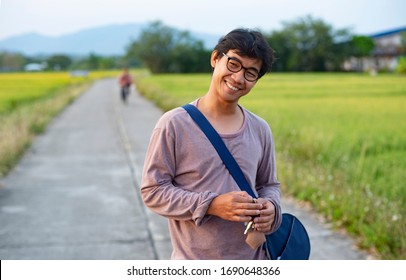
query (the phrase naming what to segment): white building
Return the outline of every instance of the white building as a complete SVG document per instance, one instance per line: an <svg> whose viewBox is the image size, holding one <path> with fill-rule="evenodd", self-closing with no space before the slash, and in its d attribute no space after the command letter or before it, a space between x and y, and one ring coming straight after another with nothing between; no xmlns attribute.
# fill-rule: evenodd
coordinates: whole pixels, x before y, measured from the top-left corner
<svg viewBox="0 0 406 280"><path fill-rule="evenodd" d="M387 70L391 71L395 70L399 58L406 50L402 49L405 47L402 44L402 34L404 34L404 40L406 40L406 27L405 27L374 34L370 36L374 41L375 47L371 55L375 60L376 66L378 70Z"/></svg>
<svg viewBox="0 0 406 280"><path fill-rule="evenodd" d="M352 71L393 71L396 69L398 60L400 56L406 52L405 47L402 42L402 35L406 41L406 27L404 27L373 34L368 36L373 39L375 45L374 49L369 57L359 58L352 57L344 63L344 69Z"/></svg>
<svg viewBox="0 0 406 280"><path fill-rule="evenodd" d="M24 66L24 69L25 71L34 72L42 71L46 69L47 65L46 63L29 63Z"/></svg>

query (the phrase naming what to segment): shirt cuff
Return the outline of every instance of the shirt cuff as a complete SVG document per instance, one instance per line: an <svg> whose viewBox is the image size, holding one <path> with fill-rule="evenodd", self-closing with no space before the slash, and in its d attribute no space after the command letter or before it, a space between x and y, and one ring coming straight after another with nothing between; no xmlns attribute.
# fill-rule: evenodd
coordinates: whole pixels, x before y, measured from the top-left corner
<svg viewBox="0 0 406 280"><path fill-rule="evenodd" d="M211 219L212 215L206 215L208 209L210 205L214 198L215 198L219 195L218 194L210 192L206 192L205 198L204 198L202 202L196 209L193 214L192 218L196 225L196 226L200 226L207 222L207 221Z"/></svg>

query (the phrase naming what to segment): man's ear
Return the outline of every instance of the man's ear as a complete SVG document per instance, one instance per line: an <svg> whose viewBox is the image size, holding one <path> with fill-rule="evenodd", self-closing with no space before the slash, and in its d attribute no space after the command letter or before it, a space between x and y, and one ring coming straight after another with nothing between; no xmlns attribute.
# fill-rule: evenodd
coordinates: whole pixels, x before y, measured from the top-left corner
<svg viewBox="0 0 406 280"><path fill-rule="evenodd" d="M218 51L216 50L214 50L211 55L211 59L210 62L213 69L214 69L218 60Z"/></svg>

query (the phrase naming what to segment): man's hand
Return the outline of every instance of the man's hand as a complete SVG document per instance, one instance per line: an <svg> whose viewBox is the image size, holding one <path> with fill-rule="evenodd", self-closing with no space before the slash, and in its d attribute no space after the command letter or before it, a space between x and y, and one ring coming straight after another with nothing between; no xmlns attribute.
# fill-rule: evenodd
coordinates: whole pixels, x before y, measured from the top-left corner
<svg viewBox="0 0 406 280"><path fill-rule="evenodd" d="M275 217L275 208L274 204L267 200L262 198L258 198L257 201L258 204L261 204L261 208L260 213L258 218L257 216L254 220L255 229L261 232L267 233L271 231L272 224L274 223Z"/></svg>
<svg viewBox="0 0 406 280"><path fill-rule="evenodd" d="M238 222L249 222L253 216L261 215L263 208L264 203L254 203L252 197L243 191L237 191L219 195L215 200L214 198L207 211L207 214L217 216L225 220L233 221ZM271 214L269 209L264 215L268 216ZM264 222L261 222L261 229L262 227ZM269 220L269 217L265 220Z"/></svg>

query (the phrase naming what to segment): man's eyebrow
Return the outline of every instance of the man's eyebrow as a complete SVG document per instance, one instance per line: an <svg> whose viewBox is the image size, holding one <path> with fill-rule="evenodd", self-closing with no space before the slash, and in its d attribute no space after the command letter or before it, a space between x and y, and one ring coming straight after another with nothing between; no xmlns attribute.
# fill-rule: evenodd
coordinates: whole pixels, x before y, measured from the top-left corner
<svg viewBox="0 0 406 280"><path fill-rule="evenodd" d="M254 70L258 73L261 71L254 67L245 67L242 62L239 58L233 56L229 56L231 60L232 59L236 60L246 69L250 69Z"/></svg>

